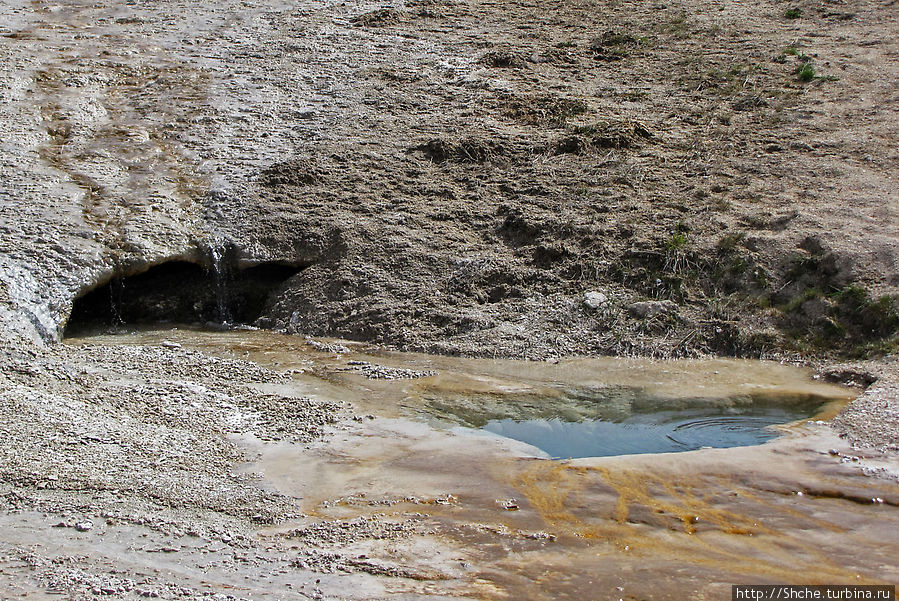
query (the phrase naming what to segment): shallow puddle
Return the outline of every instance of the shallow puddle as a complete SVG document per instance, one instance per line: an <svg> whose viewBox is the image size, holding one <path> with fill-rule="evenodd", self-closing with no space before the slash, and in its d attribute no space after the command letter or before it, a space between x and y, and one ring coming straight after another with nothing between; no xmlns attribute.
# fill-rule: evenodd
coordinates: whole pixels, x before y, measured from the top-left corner
<svg viewBox="0 0 899 601"><path fill-rule="evenodd" d="M440 429L474 430L527 443L536 457L575 458L681 451L760 444L780 434L775 427L835 411L852 397L848 389L812 381L809 371L770 362L730 360L655 361L634 359L584 358L542 362L458 358L383 351L360 344L341 341L315 341L258 330L208 331L178 328L169 330L142 329L130 333L95 336L82 340L120 344L160 344L165 341L199 347L210 353L238 355L281 370L293 370L300 387L313 395L342 398L381 417L418 419Z"/></svg>
<svg viewBox="0 0 899 601"><path fill-rule="evenodd" d="M845 391L825 388L804 390L792 388L787 381L773 382L767 365L736 364L742 369L733 374L742 379L710 387L701 371L710 369L701 362L653 364L638 363L629 368L636 373L631 386L605 385L601 387L571 388L562 383L551 383L557 387L545 392L508 392L425 394L420 413L445 422L528 443L548 458L577 458L687 451L705 448L722 448L760 444L783 433L774 427L807 419L839 406L846 400ZM687 375L694 371L698 380L693 388L685 386L669 390L654 390L664 375L675 370ZM767 379L771 384L751 389L755 377ZM600 374L605 367L600 362L595 367ZM712 376L721 371L712 369Z"/></svg>
<svg viewBox="0 0 899 601"><path fill-rule="evenodd" d="M516 420L512 419L491 420L482 427L487 432L524 442L542 451L550 458L578 458L686 451L704 448L724 448L759 444L779 435L771 426L807 418L816 413L816 408L806 412L798 409L774 407L752 407L729 411L696 409L692 410L664 411L636 415L620 421L592 420L569 422L557 418L547 419Z"/></svg>

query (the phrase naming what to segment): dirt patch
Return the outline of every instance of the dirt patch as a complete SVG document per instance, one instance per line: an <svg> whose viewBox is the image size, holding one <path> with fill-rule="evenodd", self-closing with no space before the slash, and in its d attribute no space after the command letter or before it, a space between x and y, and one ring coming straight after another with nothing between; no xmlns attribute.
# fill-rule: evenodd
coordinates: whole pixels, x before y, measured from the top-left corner
<svg viewBox="0 0 899 601"><path fill-rule="evenodd" d="M390 8L384 8L358 15L352 18L351 22L355 25L363 27L370 27L375 28L398 24L403 20L404 12Z"/></svg>
<svg viewBox="0 0 899 601"><path fill-rule="evenodd" d="M508 49L494 49L485 53L480 57L479 61L487 66L497 68L521 68L525 66L527 61L523 57Z"/></svg>
<svg viewBox="0 0 899 601"><path fill-rule="evenodd" d="M569 118L586 113L589 107L584 99L572 98L556 95L535 95L530 97L510 96L500 98L503 114L507 117L526 125L540 125L552 127L560 127L565 125Z"/></svg>
<svg viewBox="0 0 899 601"><path fill-rule="evenodd" d="M505 150L501 143L470 138L456 142L440 139L433 139L424 144L411 148L410 151L420 153L428 160L435 163L442 163L448 161L460 163L485 163L493 158L503 155Z"/></svg>
<svg viewBox="0 0 899 601"><path fill-rule="evenodd" d="M654 136L644 124L633 122L601 122L593 124L572 127L573 135L564 137L555 142L553 149L554 154L582 154L592 149L620 149L637 148L641 142L653 141Z"/></svg>
<svg viewBox="0 0 899 601"><path fill-rule="evenodd" d="M282 185L295 186L307 185L317 183L322 180L322 176L310 162L294 160L284 162L276 163L265 168L260 172L260 183L265 186L270 187L274 187Z"/></svg>
<svg viewBox="0 0 899 601"><path fill-rule="evenodd" d="M589 47L595 59L604 61L615 60L621 60L630 55L631 51L649 43L646 37L636 37L630 34L617 31L609 30L593 40Z"/></svg>

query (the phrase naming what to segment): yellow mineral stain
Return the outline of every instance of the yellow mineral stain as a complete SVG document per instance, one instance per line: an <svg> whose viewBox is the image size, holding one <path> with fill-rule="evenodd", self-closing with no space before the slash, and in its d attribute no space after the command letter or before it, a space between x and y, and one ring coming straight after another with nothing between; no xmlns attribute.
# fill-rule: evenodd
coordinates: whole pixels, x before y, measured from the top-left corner
<svg viewBox="0 0 899 601"><path fill-rule="evenodd" d="M573 466L551 461L538 461L531 464L513 480L549 529L590 542L610 544L617 550L636 556L682 562L687 561L696 566L782 582L824 583L843 582L863 583L873 582L840 565L835 559L809 545L793 532L785 533L766 525L761 517L750 514L742 514L722 506L730 503L721 493L716 478L697 478L694 482L664 473L596 467ZM742 501L791 518L792 523L799 519L818 527L841 533L844 529L794 509L769 502L749 490L739 489L738 494ZM614 507L595 506L590 515L584 515L580 501L588 487L595 487L599 481L615 493ZM648 509L653 515L673 517L680 527L670 525L663 531L646 524L630 523L631 514L638 508Z"/></svg>

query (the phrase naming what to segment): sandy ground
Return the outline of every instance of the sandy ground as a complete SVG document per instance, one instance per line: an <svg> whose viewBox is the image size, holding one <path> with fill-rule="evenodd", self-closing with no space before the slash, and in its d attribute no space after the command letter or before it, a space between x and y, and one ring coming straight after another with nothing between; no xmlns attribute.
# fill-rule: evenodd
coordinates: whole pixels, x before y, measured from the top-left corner
<svg viewBox="0 0 899 601"><path fill-rule="evenodd" d="M368 3L7 2L0 6L0 405L0 502L3 506L0 592L14 598L257 598L574 597L599 584L566 578L565 566L602 567L599 598L717 597L739 576L782 581L774 548L810 537L825 551L801 559L814 579L896 580L894 549L898 425L895 299L899 280L897 224L897 4L879 1L795 3L801 18L786 18L783 3L487 2L412 0L389 7ZM650 492L625 487L612 466L573 466L512 480L490 476L469 502L455 474L399 509L333 494L337 509L314 516L298 491L247 470L266 444L292 445L313 455L340 448L339 436L392 436L333 391L292 390L296 376L244 358L169 346L69 346L56 343L76 298L110 280L176 259L211 266L214 249L225 249L237 268L273 261L303 269L274 293L258 323L299 333L365 340L409 350L540 359L575 354L678 355L747 354L818 362L821 378L871 385L826 430L734 459L744 480L708 453L684 462L710 477L675 495L669 484L684 475L666 460L649 470L657 486ZM540 481L557 492L584 477L580 503L605 509L593 515L540 494ZM757 538L728 538L748 514L775 524ZM497 498L521 501L520 522L495 516ZM636 519L611 509L630 497L642 506ZM711 533L688 533L696 517L715 516ZM760 500L748 508L725 496L733 487ZM733 565L719 560L732 551L755 560ZM472 449L458 449L459 466L471 465ZM635 581L654 585L631 593L617 589ZM483 456L506 457L509 449L483 449ZM644 550L630 560L631 541Z"/></svg>

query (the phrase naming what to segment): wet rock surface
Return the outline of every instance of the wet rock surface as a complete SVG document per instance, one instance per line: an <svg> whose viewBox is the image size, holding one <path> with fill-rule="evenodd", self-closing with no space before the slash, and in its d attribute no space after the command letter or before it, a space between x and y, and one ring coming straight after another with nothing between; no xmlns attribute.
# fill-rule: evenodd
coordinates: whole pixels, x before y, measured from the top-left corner
<svg viewBox="0 0 899 601"><path fill-rule="evenodd" d="M868 378L876 378L857 399L838 416L834 419L834 426L854 444L862 448L877 448L894 452L899 451L899 407L896 402L899 398L899 376L897 372L896 359L892 357L878 363L865 365L870 371L862 369L860 374L856 373L849 376L848 380L864 384Z"/></svg>
<svg viewBox="0 0 899 601"><path fill-rule="evenodd" d="M432 371L425 371L376 365L365 361L352 360L348 362L348 367L340 368L341 370L358 372L370 379L415 379L434 375L438 372Z"/></svg>

